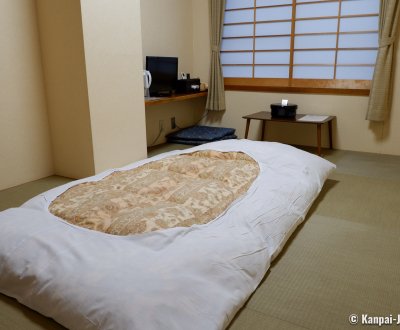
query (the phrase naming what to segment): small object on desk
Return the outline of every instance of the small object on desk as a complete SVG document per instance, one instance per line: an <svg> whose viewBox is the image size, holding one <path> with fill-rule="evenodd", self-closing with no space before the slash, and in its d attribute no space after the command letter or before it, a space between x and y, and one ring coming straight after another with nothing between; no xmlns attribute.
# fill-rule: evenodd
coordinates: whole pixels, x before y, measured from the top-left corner
<svg viewBox="0 0 400 330"><path fill-rule="evenodd" d="M198 92L200 89L200 80L199 78L196 78L192 79L181 79L176 81L176 89L177 93L189 93Z"/></svg>
<svg viewBox="0 0 400 330"><path fill-rule="evenodd" d="M150 97L150 88L152 81L152 77L150 71L144 70L143 70L144 88L144 96L146 97Z"/></svg>
<svg viewBox="0 0 400 330"><path fill-rule="evenodd" d="M296 116L297 106L296 104L287 103L287 100L282 100L282 102L280 103L275 103L270 105L271 109L271 113L272 117L281 118L293 118ZM286 103L285 104L285 105L282 104Z"/></svg>
<svg viewBox="0 0 400 330"><path fill-rule="evenodd" d="M302 121L317 122L322 122L329 118L329 116L323 115L304 115L304 116L298 119L298 121Z"/></svg>
<svg viewBox="0 0 400 330"><path fill-rule="evenodd" d="M180 74L180 79L183 80L190 79L191 76L190 73L186 73L182 72Z"/></svg>

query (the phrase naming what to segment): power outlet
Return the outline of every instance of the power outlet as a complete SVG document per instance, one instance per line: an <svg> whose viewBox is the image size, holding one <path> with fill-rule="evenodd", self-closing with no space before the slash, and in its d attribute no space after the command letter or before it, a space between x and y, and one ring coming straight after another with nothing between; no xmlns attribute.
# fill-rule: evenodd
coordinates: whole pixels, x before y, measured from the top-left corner
<svg viewBox="0 0 400 330"><path fill-rule="evenodd" d="M159 130L160 132L164 130L164 121L163 120L159 120Z"/></svg>
<svg viewBox="0 0 400 330"><path fill-rule="evenodd" d="M171 117L171 129L175 129L176 128L176 124L175 117Z"/></svg>

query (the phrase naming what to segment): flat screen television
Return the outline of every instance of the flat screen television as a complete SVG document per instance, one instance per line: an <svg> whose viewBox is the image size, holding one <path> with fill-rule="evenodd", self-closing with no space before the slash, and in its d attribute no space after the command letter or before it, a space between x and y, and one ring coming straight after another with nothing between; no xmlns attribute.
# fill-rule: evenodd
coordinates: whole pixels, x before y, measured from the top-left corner
<svg viewBox="0 0 400 330"><path fill-rule="evenodd" d="M150 71L152 78L152 82L149 89L150 93L150 96L167 96L172 94L175 89L177 79L178 71L178 58L176 57L146 56L146 70Z"/></svg>

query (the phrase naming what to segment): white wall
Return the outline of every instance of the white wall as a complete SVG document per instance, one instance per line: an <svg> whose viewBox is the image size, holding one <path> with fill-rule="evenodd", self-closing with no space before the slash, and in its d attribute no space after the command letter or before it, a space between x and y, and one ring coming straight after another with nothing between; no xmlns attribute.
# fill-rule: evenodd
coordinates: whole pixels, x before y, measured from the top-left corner
<svg viewBox="0 0 400 330"><path fill-rule="evenodd" d="M193 66L193 48L192 33L193 29L192 18L192 2L185 0L140 0L141 12L142 45L143 49L143 68L145 65L145 56L165 56L178 57L178 71L192 72Z"/></svg>
<svg viewBox="0 0 400 330"><path fill-rule="evenodd" d="M120 0L113 2L99 0L95 2L86 0L41 0L37 3L48 103L53 145L56 174L76 178L89 176L109 168L121 166L146 157L144 106L142 94L140 7L140 1Z"/></svg>
<svg viewBox="0 0 400 330"><path fill-rule="evenodd" d="M97 1L79 0L0 1L0 40L2 47L0 54L0 154L0 189L55 174L76 178L84 177L109 168L121 166L146 157L146 131L143 92L142 67L141 16L139 0Z"/></svg>
<svg viewBox="0 0 400 330"><path fill-rule="evenodd" d="M208 83L209 79L210 72L210 59L211 55L210 44L210 29L208 1L204 1L192 0L192 6L193 18L192 22L193 26L193 35L192 39L193 49L193 71L198 72L203 81Z"/></svg>
<svg viewBox="0 0 400 330"><path fill-rule="evenodd" d="M54 172L58 175L74 178L86 177L94 174L94 167L92 141L86 72L80 0L37 0L37 9L44 76L46 85L46 94L47 100L54 160Z"/></svg>
<svg viewBox="0 0 400 330"><path fill-rule="evenodd" d="M0 190L23 183L51 175L53 171L53 167L49 126L47 115L45 93L36 16L35 1L13 0L11 1L0 1L0 90Z"/></svg>
<svg viewBox="0 0 400 330"><path fill-rule="evenodd" d="M140 4L140 0L120 0L116 1L102 0L81 0L83 33L91 124L94 156L95 172L97 173L112 167L118 167L146 157L147 155L143 91Z"/></svg>

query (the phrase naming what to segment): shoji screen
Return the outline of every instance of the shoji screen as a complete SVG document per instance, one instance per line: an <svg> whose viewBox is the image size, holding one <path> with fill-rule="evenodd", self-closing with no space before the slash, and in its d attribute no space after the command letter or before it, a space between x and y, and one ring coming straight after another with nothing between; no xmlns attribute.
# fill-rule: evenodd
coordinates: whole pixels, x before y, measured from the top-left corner
<svg viewBox="0 0 400 330"><path fill-rule="evenodd" d="M378 47L379 0L328 0L322 1L298 0L226 0L226 6L221 54L224 77L253 78L273 78L329 80L341 79L360 80L371 80Z"/></svg>

